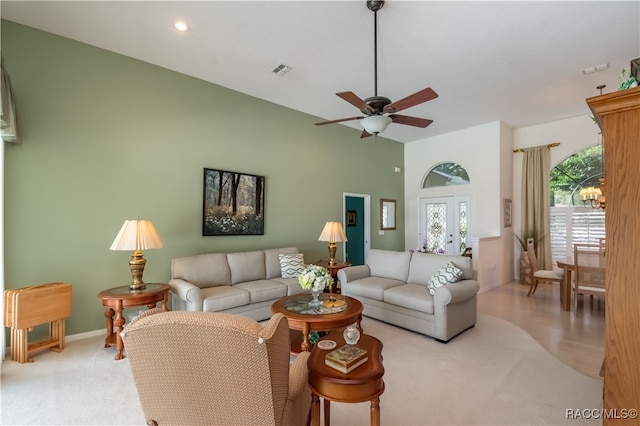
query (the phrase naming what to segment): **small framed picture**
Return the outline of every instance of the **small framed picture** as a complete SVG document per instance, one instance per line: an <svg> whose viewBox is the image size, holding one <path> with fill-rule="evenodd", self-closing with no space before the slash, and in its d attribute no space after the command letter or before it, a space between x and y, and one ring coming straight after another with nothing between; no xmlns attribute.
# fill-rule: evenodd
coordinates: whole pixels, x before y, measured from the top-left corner
<svg viewBox="0 0 640 426"><path fill-rule="evenodd" d="M510 199L504 199L503 202L503 217L504 227L511 227L512 225L512 200Z"/></svg>
<svg viewBox="0 0 640 426"><path fill-rule="evenodd" d="M357 212L354 210L347 210L346 215L346 225L349 226L356 226L357 222Z"/></svg>

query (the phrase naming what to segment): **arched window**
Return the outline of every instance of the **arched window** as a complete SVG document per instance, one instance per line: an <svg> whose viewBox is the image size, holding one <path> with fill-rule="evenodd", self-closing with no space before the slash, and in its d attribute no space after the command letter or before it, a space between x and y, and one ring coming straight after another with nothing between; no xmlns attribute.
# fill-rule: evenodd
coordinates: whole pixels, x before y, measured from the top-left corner
<svg viewBox="0 0 640 426"><path fill-rule="evenodd" d="M589 187L594 187L596 188L600 186L599 179L603 175L602 150L602 145L598 144L587 148L568 157L553 168L550 173L550 195L551 206L583 206L580 194L581 189Z"/></svg>
<svg viewBox="0 0 640 426"><path fill-rule="evenodd" d="M422 188L428 188L453 185L462 185L469 184L470 180L466 169L458 164L453 162L445 162L437 165L428 172L422 183Z"/></svg>
<svg viewBox="0 0 640 426"><path fill-rule="evenodd" d="M597 244L600 238L605 238L605 214L603 209L591 207L590 203L584 204L579 192L584 188L592 187L599 188L599 178L603 176L603 166L602 145L598 144L587 148L572 155L562 161L550 171L551 236L552 257L554 261L567 256L573 256L573 245L579 243Z"/></svg>

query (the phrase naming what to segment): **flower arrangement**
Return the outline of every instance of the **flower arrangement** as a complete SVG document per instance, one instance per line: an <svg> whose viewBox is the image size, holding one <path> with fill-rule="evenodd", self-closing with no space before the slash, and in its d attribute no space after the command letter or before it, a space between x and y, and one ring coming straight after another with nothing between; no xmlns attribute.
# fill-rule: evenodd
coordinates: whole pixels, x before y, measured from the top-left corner
<svg viewBox="0 0 640 426"><path fill-rule="evenodd" d="M434 243L430 250L427 246L427 240L425 239L420 247L418 247L416 251L419 252L427 253L440 254L445 254L445 250L443 248L439 248L437 247L437 243Z"/></svg>
<svg viewBox="0 0 640 426"><path fill-rule="evenodd" d="M309 290L320 291L333 284L333 279L329 273L328 269L317 265L308 265L298 277L298 281L302 288Z"/></svg>

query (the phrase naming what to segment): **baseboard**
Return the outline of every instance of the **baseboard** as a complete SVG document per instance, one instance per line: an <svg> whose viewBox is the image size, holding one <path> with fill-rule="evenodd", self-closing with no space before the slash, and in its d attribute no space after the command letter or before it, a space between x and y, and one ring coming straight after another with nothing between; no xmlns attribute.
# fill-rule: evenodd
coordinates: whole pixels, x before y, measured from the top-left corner
<svg viewBox="0 0 640 426"><path fill-rule="evenodd" d="M106 337L107 333L106 328L104 329L100 329L88 332L80 333L72 335L68 335L64 338L66 342L70 342L102 335Z"/></svg>
<svg viewBox="0 0 640 426"><path fill-rule="evenodd" d="M501 286L505 283L492 283L479 289L478 294L480 294L488 291Z"/></svg>

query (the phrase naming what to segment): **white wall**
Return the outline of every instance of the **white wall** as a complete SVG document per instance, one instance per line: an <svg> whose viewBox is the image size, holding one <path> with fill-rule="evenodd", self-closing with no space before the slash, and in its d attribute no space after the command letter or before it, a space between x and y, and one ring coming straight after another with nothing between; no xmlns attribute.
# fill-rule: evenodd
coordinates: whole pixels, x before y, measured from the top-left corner
<svg viewBox="0 0 640 426"><path fill-rule="evenodd" d="M489 243L491 255L481 256L474 252L474 264L481 288L503 283L504 270L510 265L496 248L495 237L500 237L502 230L502 198L510 198L512 176L509 163L511 159L503 154L512 149L510 129L498 121L405 144L405 244L407 250L418 246L419 238L419 198L461 195L470 196L470 209L469 238L479 240L478 250L483 250L484 245ZM471 185L451 186L421 189L422 181L431 168L442 162L455 162L467 169ZM508 177L502 176L506 172ZM502 144L508 145L505 149Z"/></svg>
<svg viewBox="0 0 640 426"><path fill-rule="evenodd" d="M405 242L407 249L416 247L418 243L419 198L461 195L469 195L472 212L470 227L471 237L493 236L498 235L499 217L498 199L500 195L496 190L500 171L500 159L498 149L500 124L495 122L405 144L404 154L405 174ZM471 185L451 186L421 189L422 182L429 170L441 162L456 162L467 170Z"/></svg>

